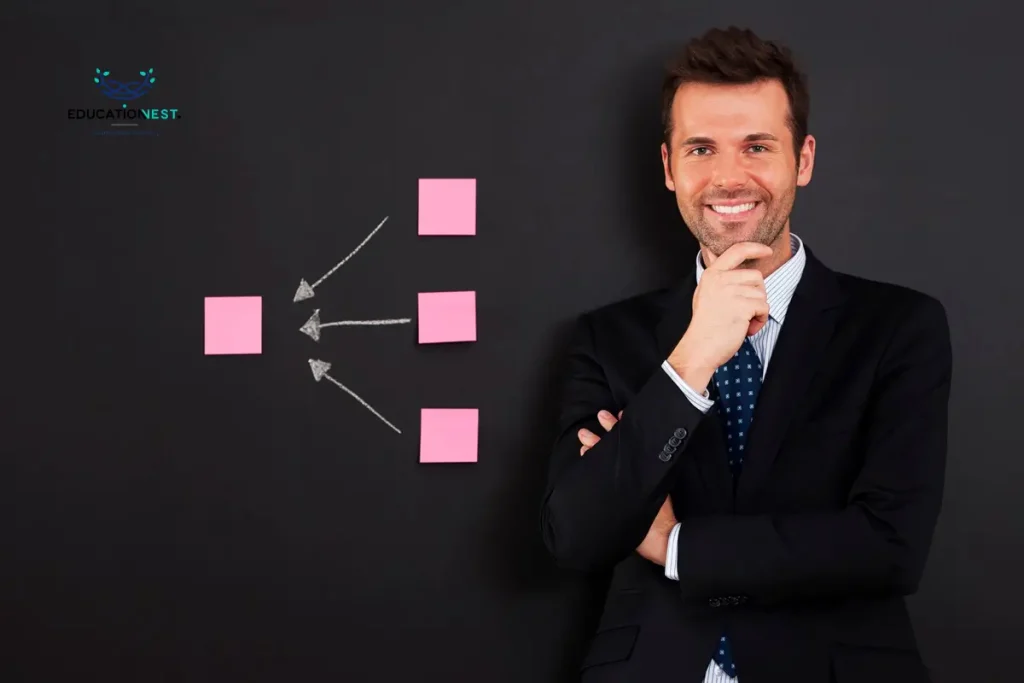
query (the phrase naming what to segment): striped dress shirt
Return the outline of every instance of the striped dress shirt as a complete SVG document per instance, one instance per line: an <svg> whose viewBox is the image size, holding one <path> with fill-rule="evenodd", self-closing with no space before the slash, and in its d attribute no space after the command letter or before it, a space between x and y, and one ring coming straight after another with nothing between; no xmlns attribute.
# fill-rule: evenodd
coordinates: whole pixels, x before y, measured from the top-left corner
<svg viewBox="0 0 1024 683"><path fill-rule="evenodd" d="M758 332L748 338L761 362L764 376L794 292L802 276L806 260L806 255L800 238L791 233L790 238L792 256L764 280L769 312L769 320ZM671 377L695 407L706 413L715 404L709 398L709 392L699 393L684 382L666 360L662 365L663 370ZM665 574L669 579L678 580L677 540L680 525L676 524L670 534L667 551ZM738 678L729 675L711 659L703 683L737 683ZM696 258L696 276L698 284L705 268L699 251Z"/></svg>

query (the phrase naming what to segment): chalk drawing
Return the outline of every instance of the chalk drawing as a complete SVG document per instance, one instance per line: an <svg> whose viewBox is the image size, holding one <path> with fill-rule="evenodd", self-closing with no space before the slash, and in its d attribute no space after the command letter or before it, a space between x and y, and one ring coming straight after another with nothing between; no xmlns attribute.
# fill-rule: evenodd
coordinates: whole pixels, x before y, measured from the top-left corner
<svg viewBox="0 0 1024 683"><path fill-rule="evenodd" d="M309 359L308 362L315 380L318 382L325 378L343 390L375 415L397 433L401 434L401 431L385 418L365 401L351 390L335 379L328 374L332 364L321 360Z"/></svg>
<svg viewBox="0 0 1024 683"><path fill-rule="evenodd" d="M315 309L313 315L298 329L316 341L320 341L321 329L325 327L340 326L374 326L385 325L406 324L411 322L411 318L384 319L364 320L347 320L327 322L321 322L319 314L320 309Z"/></svg>
<svg viewBox="0 0 1024 683"><path fill-rule="evenodd" d="M389 219L386 216L375 229L349 254L341 261L311 285L307 283L306 279L301 279L292 302L297 302L314 297L314 289L335 272L359 251L374 235L384 224Z"/></svg>

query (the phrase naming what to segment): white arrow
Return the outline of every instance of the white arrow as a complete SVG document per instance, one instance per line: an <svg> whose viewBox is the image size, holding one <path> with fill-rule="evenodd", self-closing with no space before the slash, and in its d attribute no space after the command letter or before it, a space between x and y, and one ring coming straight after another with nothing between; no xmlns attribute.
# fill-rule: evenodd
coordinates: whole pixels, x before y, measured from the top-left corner
<svg viewBox="0 0 1024 683"><path fill-rule="evenodd" d="M331 364L322 360L309 359L308 361L315 380L318 382L322 379L325 378L346 392L395 431L401 435L401 431L386 419L363 399L328 374Z"/></svg>
<svg viewBox="0 0 1024 683"><path fill-rule="evenodd" d="M373 326L384 325L405 324L411 322L411 318L364 320L346 320L323 323L320 319L319 314L320 309L315 309L313 314L299 330L316 341L320 341L321 329L325 327L338 326Z"/></svg>
<svg viewBox="0 0 1024 683"><path fill-rule="evenodd" d="M386 216L377 227L346 257L311 285L307 283L306 279L301 279L292 302L297 302L314 297L314 289L336 271L358 252L374 235L384 224L389 219Z"/></svg>

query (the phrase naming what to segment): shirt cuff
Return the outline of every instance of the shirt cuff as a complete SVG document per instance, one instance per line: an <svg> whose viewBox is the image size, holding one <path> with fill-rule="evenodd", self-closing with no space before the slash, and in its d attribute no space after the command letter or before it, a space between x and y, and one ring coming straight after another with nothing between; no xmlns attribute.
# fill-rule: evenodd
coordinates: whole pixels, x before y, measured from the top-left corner
<svg viewBox="0 0 1024 683"><path fill-rule="evenodd" d="M681 524L677 523L673 528L669 535L666 557L665 570L665 576L672 580L678 580L678 537Z"/></svg>
<svg viewBox="0 0 1024 683"><path fill-rule="evenodd" d="M709 399L709 392L706 390L701 394L688 385L676 372L666 359L662 364L663 369L680 389L682 390L688 399L696 408L705 414L714 405L714 401Z"/></svg>

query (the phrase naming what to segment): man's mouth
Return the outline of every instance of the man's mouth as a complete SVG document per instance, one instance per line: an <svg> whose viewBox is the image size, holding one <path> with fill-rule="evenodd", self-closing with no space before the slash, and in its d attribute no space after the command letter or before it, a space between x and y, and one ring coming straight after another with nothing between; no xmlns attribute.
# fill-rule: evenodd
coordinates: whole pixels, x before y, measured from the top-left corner
<svg viewBox="0 0 1024 683"><path fill-rule="evenodd" d="M747 213L755 209L760 202L758 201L753 201L749 202L736 204L711 204L707 205L710 209L716 213L724 215L735 215Z"/></svg>

